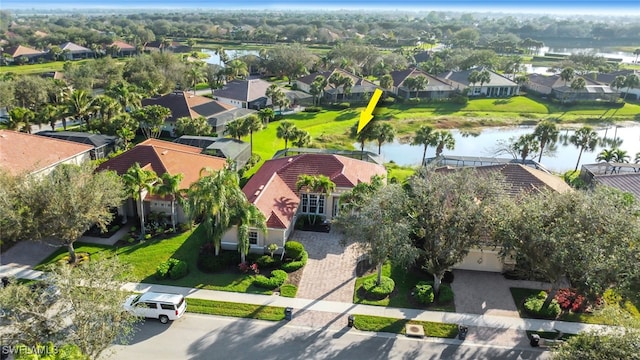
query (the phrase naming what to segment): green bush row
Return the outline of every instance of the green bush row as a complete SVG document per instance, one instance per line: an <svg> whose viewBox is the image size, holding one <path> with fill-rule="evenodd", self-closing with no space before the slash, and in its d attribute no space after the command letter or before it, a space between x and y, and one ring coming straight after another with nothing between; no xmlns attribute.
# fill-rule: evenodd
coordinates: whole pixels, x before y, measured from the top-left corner
<svg viewBox="0 0 640 360"><path fill-rule="evenodd" d="M381 277L381 281L379 285L377 283L377 276L373 276L364 281L362 287L365 292L376 297L385 297L392 293L395 287L395 283L394 280L388 277L384 276Z"/></svg>
<svg viewBox="0 0 640 360"><path fill-rule="evenodd" d="M546 309L542 308L547 297L547 293L545 291L541 291L536 295L531 296L525 299L524 306L526 312L535 317L549 318L556 319L561 312L561 308L557 301L554 298Z"/></svg>
<svg viewBox="0 0 640 360"><path fill-rule="evenodd" d="M419 282L416 286L415 292L415 296L418 300L420 302L427 305L433 303L436 299L434 291L432 282ZM453 291L449 285L445 283L441 283L437 300L437 302L442 304L447 303L453 301L454 295Z"/></svg>
<svg viewBox="0 0 640 360"><path fill-rule="evenodd" d="M268 289L274 289L280 286L287 280L288 276L286 272L282 270L273 270L270 279L262 275L256 275L253 282L256 286Z"/></svg>
<svg viewBox="0 0 640 360"><path fill-rule="evenodd" d="M164 279L168 278L173 279L178 279L183 277L188 274L188 265L185 261L173 258L171 258L166 261L162 263L157 267L155 275L157 279Z"/></svg>
<svg viewBox="0 0 640 360"><path fill-rule="evenodd" d="M289 273L297 270L305 266L308 260L308 254L307 252L303 250L299 260L286 263L285 263L281 266L282 270L283 270Z"/></svg>

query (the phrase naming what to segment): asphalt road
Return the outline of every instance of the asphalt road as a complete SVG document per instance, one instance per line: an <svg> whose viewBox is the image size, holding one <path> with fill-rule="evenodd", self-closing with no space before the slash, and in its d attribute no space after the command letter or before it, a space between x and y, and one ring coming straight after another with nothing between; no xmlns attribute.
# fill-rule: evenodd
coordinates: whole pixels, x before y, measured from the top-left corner
<svg viewBox="0 0 640 360"><path fill-rule="evenodd" d="M287 325L287 322L271 322L191 314L186 314L182 319L163 326L159 321L150 319L140 325L135 337L126 345L114 345L105 352L103 358L128 360L163 359L205 359L210 360L229 359L283 359L431 359L547 359L549 354L533 348L511 349L503 347L493 347L482 344L436 339L415 339L387 334L374 334L345 328L339 331L323 329L311 329Z"/></svg>

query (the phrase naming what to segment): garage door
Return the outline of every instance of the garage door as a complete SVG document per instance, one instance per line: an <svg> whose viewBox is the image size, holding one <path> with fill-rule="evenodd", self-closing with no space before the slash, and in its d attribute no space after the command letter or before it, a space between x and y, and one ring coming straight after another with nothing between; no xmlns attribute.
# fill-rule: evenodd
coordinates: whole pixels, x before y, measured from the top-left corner
<svg viewBox="0 0 640 360"><path fill-rule="evenodd" d="M499 253L493 250L486 250L482 251L478 249L475 249L470 251L463 261L454 266L454 269L495 272L503 272L503 265Z"/></svg>

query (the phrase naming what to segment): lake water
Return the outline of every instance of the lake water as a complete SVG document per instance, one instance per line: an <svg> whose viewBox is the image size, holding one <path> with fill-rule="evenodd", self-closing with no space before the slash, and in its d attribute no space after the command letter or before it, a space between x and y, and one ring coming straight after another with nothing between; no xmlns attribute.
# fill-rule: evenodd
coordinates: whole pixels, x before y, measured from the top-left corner
<svg viewBox="0 0 640 360"><path fill-rule="evenodd" d="M224 50L229 59L231 60L247 55L259 55L259 52L254 50ZM206 60L205 58L205 62L211 64L215 64L219 65L224 66L220 59L220 56L215 53L215 51L208 49L201 49L201 53L202 52L210 56Z"/></svg>
<svg viewBox="0 0 640 360"><path fill-rule="evenodd" d="M637 57L633 53L627 52L617 51L610 48L570 48L548 47L543 47L538 51L537 55L542 56L546 53L565 54L567 55L581 53L593 53L599 56L607 58L614 58L621 59L623 63L633 63Z"/></svg>
<svg viewBox="0 0 640 360"><path fill-rule="evenodd" d="M512 137L516 137L533 132L534 126L520 126L516 127L508 127L486 128L474 130L474 134L470 136L469 131L451 130L456 143L454 150L444 150L443 155L494 157L501 141L506 141ZM627 152L632 162L636 153L640 152L640 125L631 123L622 127L611 126L607 131L604 127L595 129L601 138L606 134L608 139L613 139L614 135L623 143L618 147ZM423 151L423 146L413 146L395 141L391 143L382 145L381 154L385 162L393 161L398 164L411 166L420 164ZM549 170L560 172L574 169L580 150L570 144L564 144L559 140L556 150L551 154L543 154L541 161L542 165ZM600 144L594 152L583 152L580 164L594 163L598 153L604 149L613 147L609 145ZM377 143L369 143L365 146L365 150L377 153ZM574 129L561 129L560 134L566 136L572 136ZM435 157L435 147L429 147L427 151L427 157ZM512 158L508 153L496 157L507 158ZM355 149L359 149L359 144L354 144Z"/></svg>

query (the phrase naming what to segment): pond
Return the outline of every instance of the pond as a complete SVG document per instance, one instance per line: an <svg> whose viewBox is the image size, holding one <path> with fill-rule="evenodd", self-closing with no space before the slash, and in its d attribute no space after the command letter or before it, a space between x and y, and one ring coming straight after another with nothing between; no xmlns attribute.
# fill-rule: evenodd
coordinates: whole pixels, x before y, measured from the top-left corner
<svg viewBox="0 0 640 360"><path fill-rule="evenodd" d="M544 56L546 53L563 54L569 55L572 54L584 53L593 54L607 58L617 59L621 59L623 63L634 63L636 57L633 53L629 52L618 51L614 49L603 47L605 48L574 48L552 47L548 47L544 46L538 50L537 55Z"/></svg>
<svg viewBox="0 0 640 360"><path fill-rule="evenodd" d="M255 50L224 50L229 59L231 60L247 55L259 55L259 52ZM211 64L215 64L219 65L224 66L220 59L220 55L219 57L214 50L206 49L202 49L200 51L210 56L205 60L206 63Z"/></svg>
<svg viewBox="0 0 640 360"><path fill-rule="evenodd" d="M520 126L516 127L503 127L466 130L451 130L456 143L454 150L443 150L444 155L493 157L512 158L509 154L495 156L500 147L500 142L505 142L512 137L516 137L533 132L534 126ZM618 148L627 151L632 163L636 153L640 152L640 125L636 123L618 124L618 127L611 125L608 129L604 127L594 128L601 138L605 136L610 141L615 137L621 142ZM579 155L579 149L572 145L561 140L557 143L555 151L542 155L541 164L550 171L561 172L574 169ZM407 143L401 143L396 140L392 143L384 144L381 149L381 154L385 162L393 161L400 165L414 166L420 164L423 151L423 146L413 146ZM581 158L580 165L596 162L597 154L606 148L612 148L610 142L606 144L600 143L593 152L584 152ZM372 142L365 145L365 150L377 153L377 144ZM562 138L572 136L574 129L562 129L560 133ZM435 147L429 147L427 151L427 157L435 157ZM359 150L359 144L355 143L354 147Z"/></svg>

